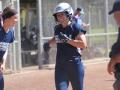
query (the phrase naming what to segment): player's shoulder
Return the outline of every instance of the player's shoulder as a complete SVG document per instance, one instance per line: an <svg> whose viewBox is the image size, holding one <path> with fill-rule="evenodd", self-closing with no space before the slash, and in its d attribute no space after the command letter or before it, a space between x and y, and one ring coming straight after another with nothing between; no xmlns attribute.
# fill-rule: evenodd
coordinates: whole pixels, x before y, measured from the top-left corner
<svg viewBox="0 0 120 90"><path fill-rule="evenodd" d="M72 22L71 25L72 29L77 30L81 29L79 24L76 22Z"/></svg>
<svg viewBox="0 0 120 90"><path fill-rule="evenodd" d="M74 22L71 24L71 28L76 32L83 33L85 34L86 32L78 23Z"/></svg>
<svg viewBox="0 0 120 90"><path fill-rule="evenodd" d="M6 32L7 36L13 38L14 38L14 28L10 27L12 28L9 28L8 32Z"/></svg>

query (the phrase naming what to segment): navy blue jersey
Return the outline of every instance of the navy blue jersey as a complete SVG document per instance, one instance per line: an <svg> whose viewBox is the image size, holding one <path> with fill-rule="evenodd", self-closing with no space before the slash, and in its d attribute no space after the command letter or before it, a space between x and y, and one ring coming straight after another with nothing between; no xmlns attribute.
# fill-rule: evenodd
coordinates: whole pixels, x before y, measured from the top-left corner
<svg viewBox="0 0 120 90"><path fill-rule="evenodd" d="M113 44L111 51L109 55L110 58L115 56L116 55L120 54L120 28L119 26L118 33L118 37L117 41ZM116 72L120 72L120 63L119 63L115 65L115 68Z"/></svg>
<svg viewBox="0 0 120 90"><path fill-rule="evenodd" d="M118 54L120 54L120 28L119 26L118 33L118 37L117 41L113 44L110 54L109 53L110 58Z"/></svg>
<svg viewBox="0 0 120 90"><path fill-rule="evenodd" d="M77 23L79 26L80 24L80 27L83 33L86 34L86 30L84 30L83 23L81 16L72 16L72 22Z"/></svg>
<svg viewBox="0 0 120 90"><path fill-rule="evenodd" d="M59 40L59 35L61 31L62 33L68 35L66 36L72 39L76 39L74 38L80 33L82 33L81 28L78 26L81 26L76 23L71 23L71 24L64 28L63 29L62 25L56 25L54 31L55 29L54 36L55 34L55 38L57 45L57 54L56 59L59 60L57 59L65 61L70 60L76 57L80 57L81 56L80 53L79 53L77 48L72 46L73 45L67 44L69 43L64 43Z"/></svg>
<svg viewBox="0 0 120 90"><path fill-rule="evenodd" d="M5 32L3 28L4 27L0 27L0 59L1 61L5 52L8 48L10 43L12 43L14 40L14 32L13 28L11 28L7 31L9 32Z"/></svg>

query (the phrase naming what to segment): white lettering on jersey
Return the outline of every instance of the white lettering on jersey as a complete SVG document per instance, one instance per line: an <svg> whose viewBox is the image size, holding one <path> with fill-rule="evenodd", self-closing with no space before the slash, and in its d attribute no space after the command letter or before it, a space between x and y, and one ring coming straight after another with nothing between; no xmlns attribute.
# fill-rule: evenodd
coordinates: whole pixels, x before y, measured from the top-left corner
<svg viewBox="0 0 120 90"><path fill-rule="evenodd" d="M63 43L61 39L60 39L58 35L55 35L56 44L57 43Z"/></svg>
<svg viewBox="0 0 120 90"><path fill-rule="evenodd" d="M8 49L9 45L9 43L4 42L0 42L0 51L6 51Z"/></svg>

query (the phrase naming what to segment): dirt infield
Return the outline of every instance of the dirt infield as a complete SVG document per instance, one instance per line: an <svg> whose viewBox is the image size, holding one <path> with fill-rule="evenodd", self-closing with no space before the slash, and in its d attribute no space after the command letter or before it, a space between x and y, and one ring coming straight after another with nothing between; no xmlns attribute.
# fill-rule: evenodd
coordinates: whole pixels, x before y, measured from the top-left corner
<svg viewBox="0 0 120 90"><path fill-rule="evenodd" d="M52 67L48 67L41 69L43 70L38 70L38 67L28 68L30 69L23 70L23 72L15 74L13 74L5 75L5 90L55 90L54 81L54 66ZM85 77L85 90L113 90L112 85L114 81L114 80L113 76L109 75L108 74L106 71L106 66L107 62L103 62L101 63L92 63L88 64L90 63L85 64L85 72L86 70ZM68 90L72 90L70 85Z"/></svg>

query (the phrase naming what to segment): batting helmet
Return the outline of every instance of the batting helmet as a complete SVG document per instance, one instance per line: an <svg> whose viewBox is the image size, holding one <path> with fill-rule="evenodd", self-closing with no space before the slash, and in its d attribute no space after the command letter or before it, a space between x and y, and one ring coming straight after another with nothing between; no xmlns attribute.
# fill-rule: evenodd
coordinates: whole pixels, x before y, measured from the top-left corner
<svg viewBox="0 0 120 90"><path fill-rule="evenodd" d="M60 3L55 7L54 11L53 16L58 13L61 12L66 12L70 15L74 14L73 13L73 10L71 6L67 3L63 2L64 3Z"/></svg>

